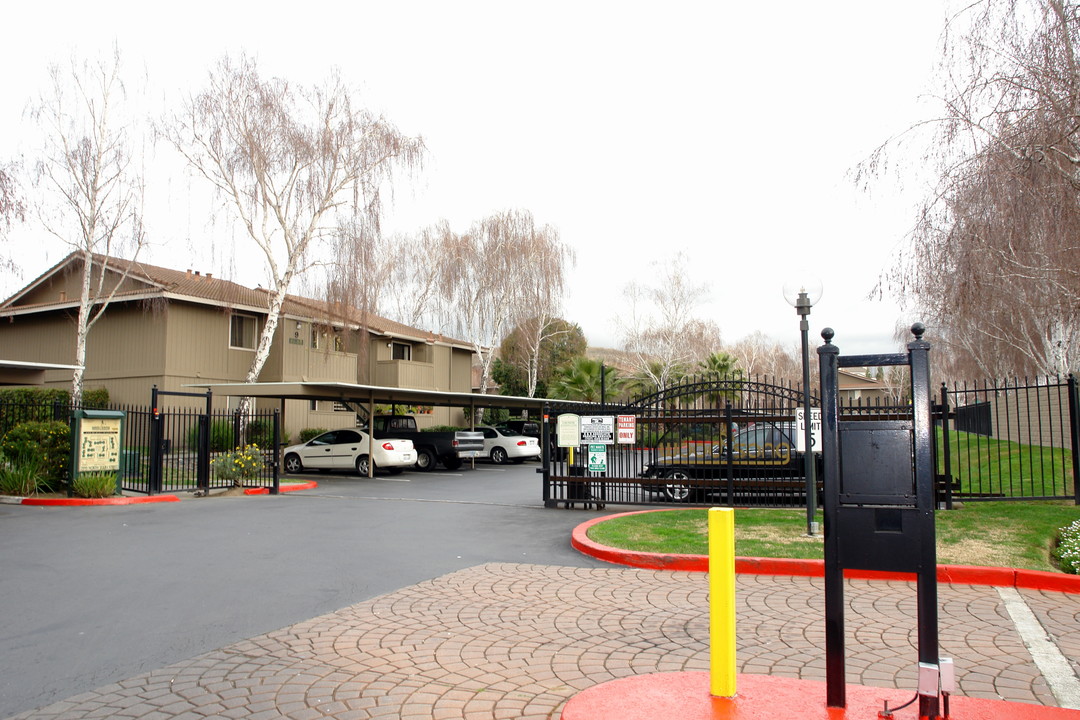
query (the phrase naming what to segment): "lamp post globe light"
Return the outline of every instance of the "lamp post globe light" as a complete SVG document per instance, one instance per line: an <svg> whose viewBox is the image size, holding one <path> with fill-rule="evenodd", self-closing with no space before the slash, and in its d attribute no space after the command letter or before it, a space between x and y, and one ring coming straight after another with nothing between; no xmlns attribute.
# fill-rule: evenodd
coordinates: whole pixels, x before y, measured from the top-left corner
<svg viewBox="0 0 1080 720"><path fill-rule="evenodd" d="M794 307L800 319L804 426L803 438L804 456L804 468L806 483L807 535L816 536L818 532L818 524L815 519L816 513L816 478L813 449L809 373L808 340L809 325L808 318L812 306L820 300L822 293L822 285L820 280L815 278L805 278L786 282L783 287L783 294L787 302Z"/></svg>

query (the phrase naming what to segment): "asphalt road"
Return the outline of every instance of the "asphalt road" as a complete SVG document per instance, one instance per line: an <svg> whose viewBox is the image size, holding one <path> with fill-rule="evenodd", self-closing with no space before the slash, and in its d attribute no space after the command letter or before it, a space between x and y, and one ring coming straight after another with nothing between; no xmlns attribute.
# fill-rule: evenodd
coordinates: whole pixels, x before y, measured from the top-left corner
<svg viewBox="0 0 1080 720"><path fill-rule="evenodd" d="M488 562L522 562L589 567L604 565L571 549L570 530L597 512L543 508L537 463L496 467L485 463L470 471L378 475L373 479L315 474L319 489L273 496L186 498L182 502L123 506L46 508L0 504L0 609L0 718L18 713L460 569Z"/></svg>

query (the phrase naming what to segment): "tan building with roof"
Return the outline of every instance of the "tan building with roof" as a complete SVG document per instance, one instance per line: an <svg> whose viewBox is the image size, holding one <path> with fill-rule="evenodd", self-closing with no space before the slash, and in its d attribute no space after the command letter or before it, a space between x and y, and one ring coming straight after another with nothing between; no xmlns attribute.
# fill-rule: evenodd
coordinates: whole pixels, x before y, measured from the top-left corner
<svg viewBox="0 0 1080 720"><path fill-rule="evenodd" d="M119 292L88 336L85 388L106 387L113 403L148 406L152 386L171 391L192 391L188 384L244 381L269 304L269 291L253 289L197 272L181 271L95 255L95 266L106 260L113 286L128 269ZM331 381L456 392L471 392L472 351L468 344L348 308L329 308L325 302L289 295L284 307L271 352L258 380L262 382ZM78 311L82 260L72 253L0 305L0 355L8 360L56 363L74 362L75 334L73 320ZM304 427L339 428L353 424L353 413L335 403L288 401L285 411L285 429L294 439ZM417 416L420 426L464 423L460 409L434 408ZM46 371L45 385L70 386L70 371ZM215 408L233 407L237 400L223 397L214 401ZM170 404L197 406L198 401L169 397ZM278 407L277 401L259 401L268 407Z"/></svg>

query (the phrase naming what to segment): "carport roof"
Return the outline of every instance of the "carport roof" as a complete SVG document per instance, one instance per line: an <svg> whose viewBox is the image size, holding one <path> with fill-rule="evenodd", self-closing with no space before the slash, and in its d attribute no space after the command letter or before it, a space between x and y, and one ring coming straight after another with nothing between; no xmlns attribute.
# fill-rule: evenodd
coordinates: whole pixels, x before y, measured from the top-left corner
<svg viewBox="0 0 1080 720"><path fill-rule="evenodd" d="M205 388L216 394L231 396L333 401L412 405L432 405L462 407L492 407L514 409L541 410L548 400L536 398L396 388L335 382L270 382L266 383L218 383L186 385L186 387Z"/></svg>
<svg viewBox="0 0 1080 720"><path fill-rule="evenodd" d="M18 361L0 360L0 385L44 385L45 370L74 370L81 366L72 365Z"/></svg>

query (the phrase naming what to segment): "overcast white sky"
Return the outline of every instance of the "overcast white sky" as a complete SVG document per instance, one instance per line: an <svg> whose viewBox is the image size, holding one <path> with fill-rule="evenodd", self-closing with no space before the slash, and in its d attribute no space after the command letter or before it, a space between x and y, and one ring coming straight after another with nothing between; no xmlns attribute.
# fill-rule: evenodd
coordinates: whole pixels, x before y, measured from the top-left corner
<svg viewBox="0 0 1080 720"><path fill-rule="evenodd" d="M865 299L911 226L919 184L883 185L870 196L859 192L845 174L874 147L932 111L918 96L927 89L946 10L941 0L738 3L704 2L421 2L275 3L189 2L163 5L107 1L28 3L5 9L6 38L1 47L0 159L25 149L25 103L45 87L47 65L119 46L127 69L143 71L155 101L163 106L202 84L207 70L224 52L256 55L264 72L306 82L322 79L333 66L404 133L423 135L431 155L417 182L399 188L388 224L394 230L411 231L445 217L458 231L487 214L510 208L529 208L539 222L554 224L578 255L564 316L582 325L591 345L618 347L615 323L628 281L649 282L659 271L651 264L683 251L691 260L689 274L709 287L710 301L699 314L715 319L729 344L758 329L789 346L798 343L798 318L780 293L785 280L807 274L821 278L825 294L810 316L813 345L822 326L832 326L844 353L891 351L898 304ZM174 214L167 222L149 217L154 245L143 260L169 267L198 269L254 286L261 273L230 264L229 254L197 247L214 230L187 200L183 178L149 188ZM13 235L25 276L0 278L5 296L65 255L68 249L26 228Z"/></svg>

